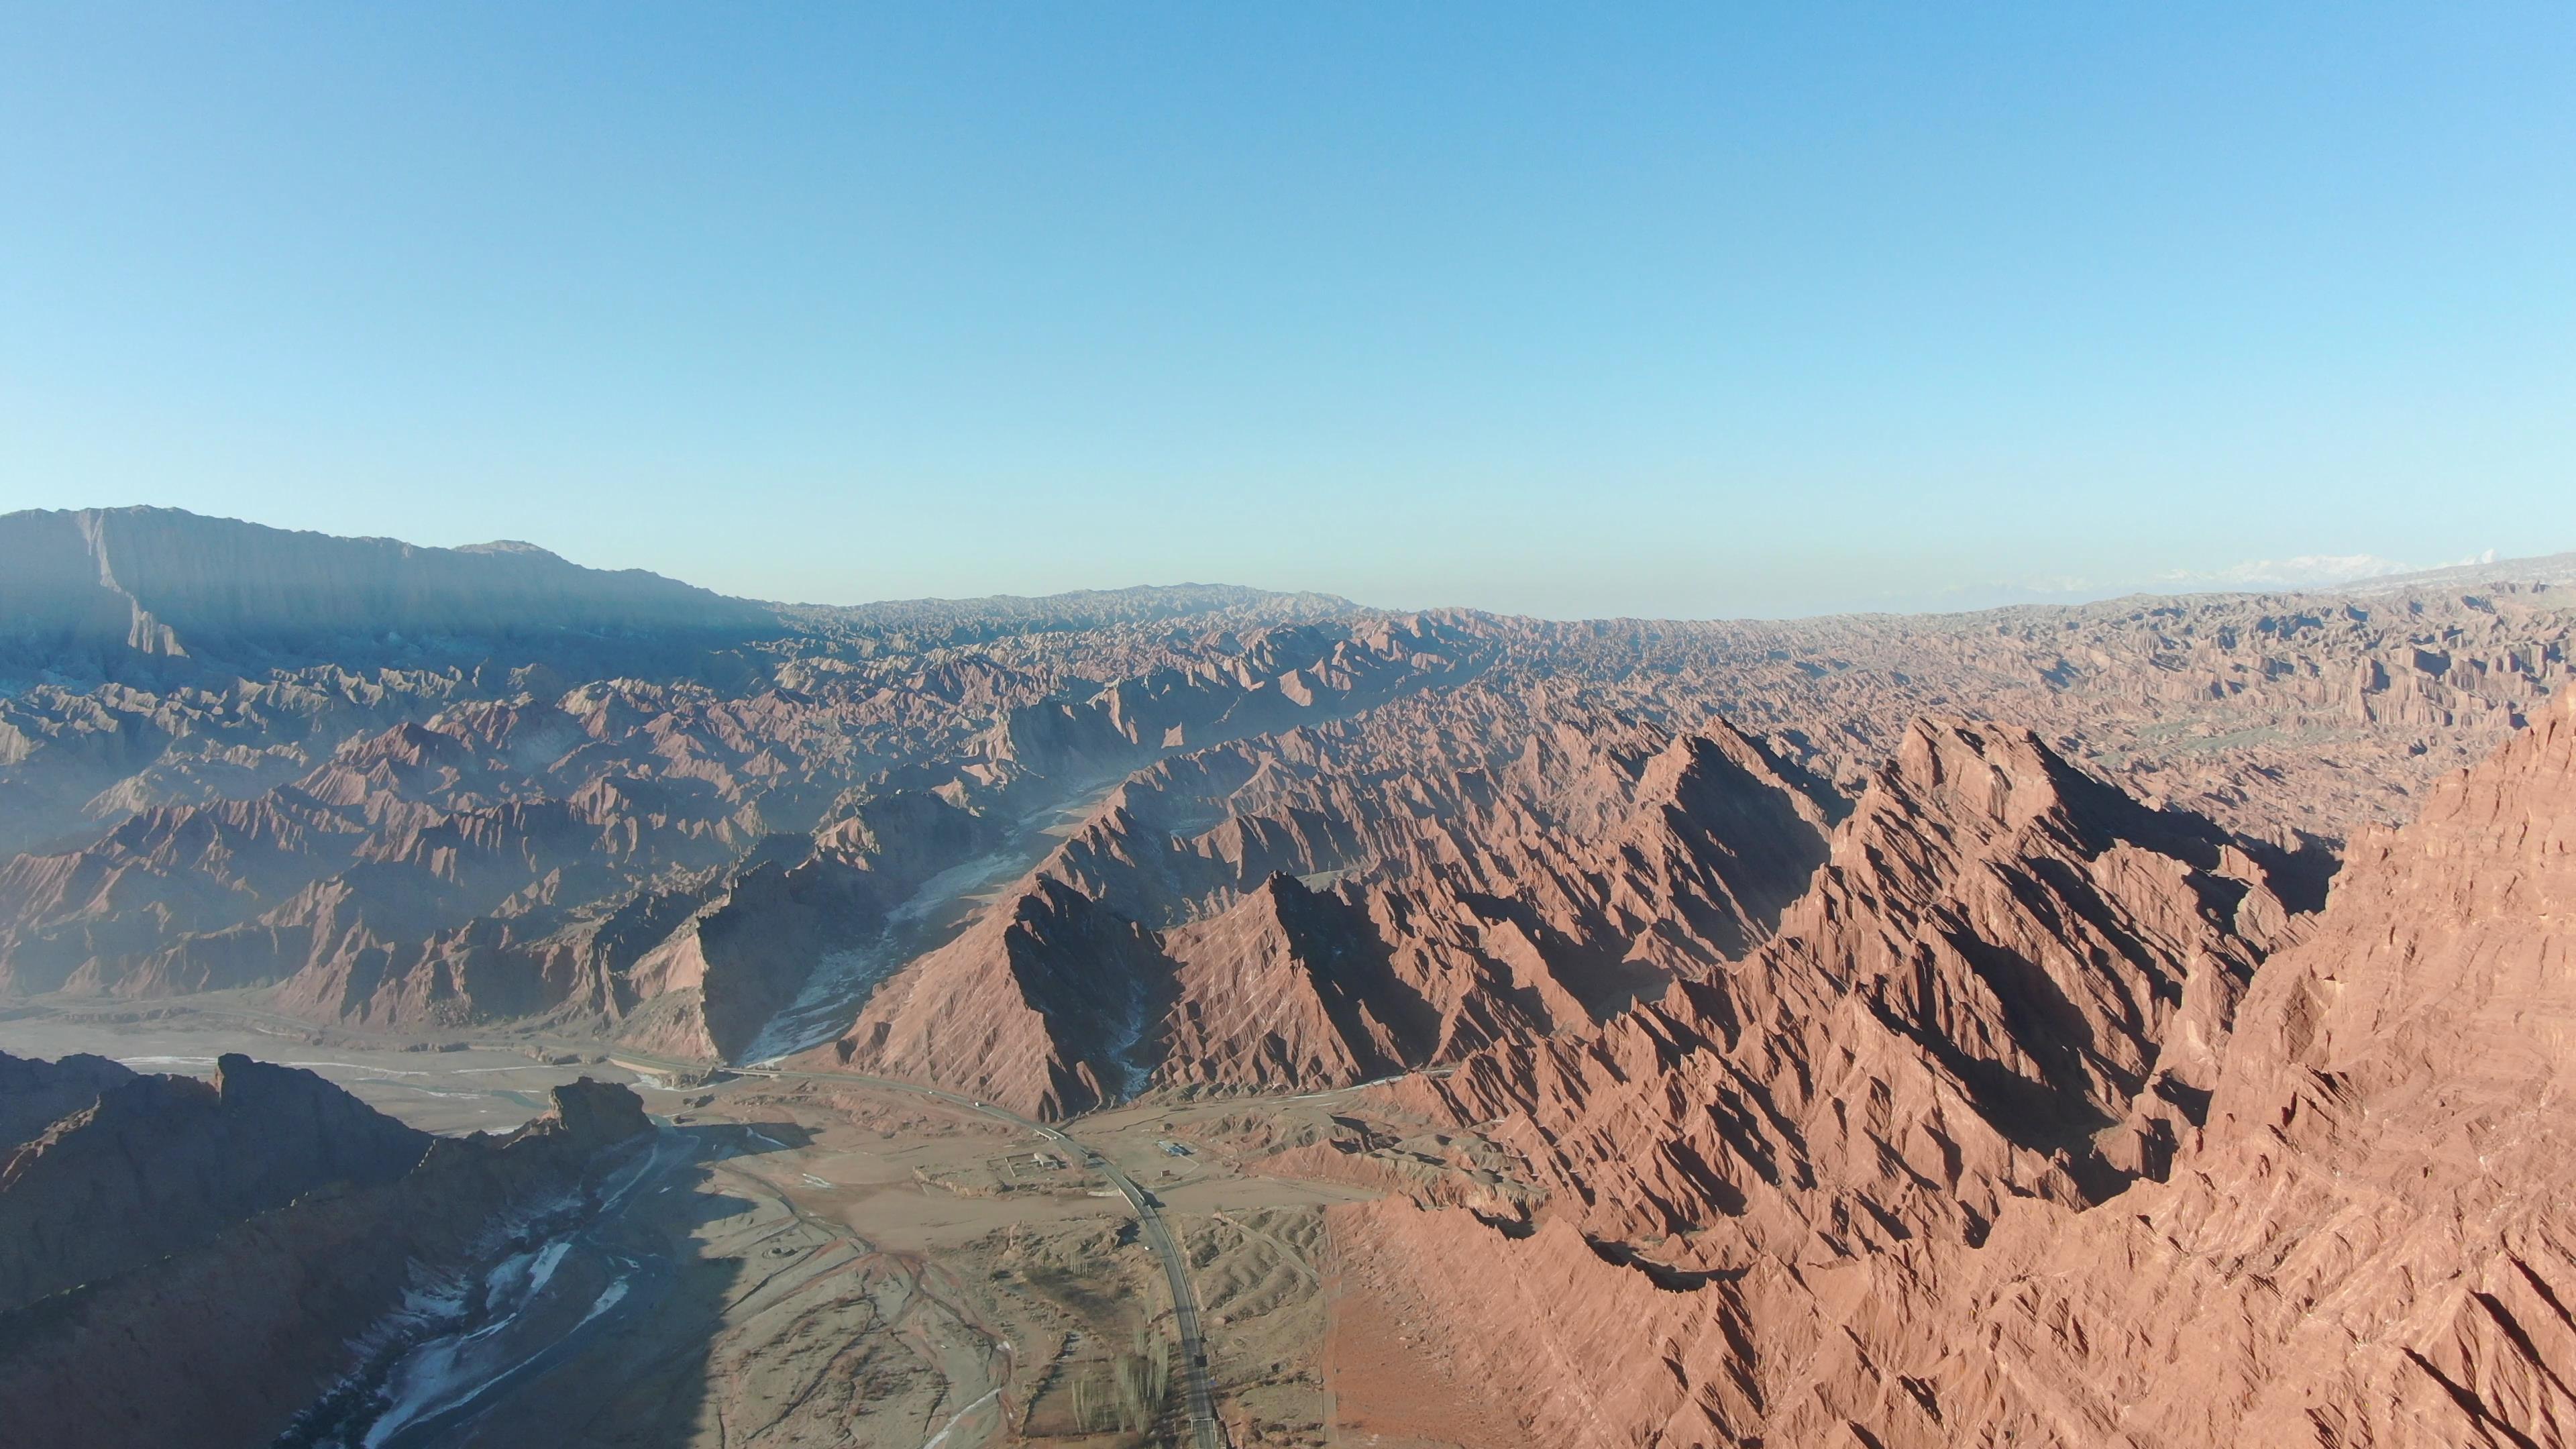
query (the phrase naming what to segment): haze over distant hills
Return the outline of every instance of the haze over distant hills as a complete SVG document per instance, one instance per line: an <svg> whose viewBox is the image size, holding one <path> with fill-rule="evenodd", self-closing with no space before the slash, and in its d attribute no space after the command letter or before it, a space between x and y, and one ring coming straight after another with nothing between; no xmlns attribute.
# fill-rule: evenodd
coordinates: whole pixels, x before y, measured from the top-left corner
<svg viewBox="0 0 2576 1449"><path fill-rule="evenodd" d="M1357 1323L1380 1323L1413 1409L1343 1379L1350 1413L1463 1415L1490 1446L1852 1441L1934 1446L1968 1424L2038 1442L2215 1445L2308 1422L2322 1443L2439 1443L2568 1412L2546 1305L2576 1300L2576 1270L2535 1168L2447 1199L2364 1152L2379 1141L2466 1172L2442 1139L2556 1142L2553 1096L2507 1132L2515 1080L2557 1081L2551 1021L2571 1011L2546 913L2562 891L2576 557L2501 561L2315 592L2140 596L2083 605L1772 621L1546 621L1206 585L830 608L733 600L648 574L584 569L524 543L452 550L292 533L150 509L1 517L0 990L12 1012L142 1016L212 1001L276 1029L408 1045L566 1042L704 1073L755 1062L908 1083L1062 1122L1130 1102L1243 1104L1206 1129L1245 1170L1377 1195L1324 1217ZM2371 1274L2327 1332L2266 1294L2334 1295L2335 1264L2262 1247L2357 1213L2352 1252ZM112 1115L57 1129L24 1206L52 1225L99 1188L77 1143L121 1141ZM10 1072L30 1122L75 1101L212 1100L74 1066ZM410 1140L348 1118L373 1203L447 1180L404 1171ZM100 1330L193 1342L197 1331L131 1288L97 1298ZM300 1159L202 1210L198 1242L321 1170ZM1385 1078L1314 1131L1280 1127L1282 1105ZM2240 1312L2227 1345L2157 1288ZM2135 1390L2052 1394L2071 1364ZM2281 1173L2300 1204L2246 1208ZM2464 1071L2486 1040L2509 1047L2507 1067ZM2149 1400L2173 1434L2122 1418Z"/></svg>
<svg viewBox="0 0 2576 1449"><path fill-rule="evenodd" d="M0 645L22 667L116 670L135 660L201 660L244 667L319 657L361 664L541 645L566 636L587 636L606 645L648 634L742 632L767 623L765 611L642 571L607 572L581 568L531 544L500 542L464 549L422 548L388 539L344 539L153 508L21 512L0 517Z"/></svg>
<svg viewBox="0 0 2576 1449"><path fill-rule="evenodd" d="M167 676L325 661L352 666L507 658L522 664L573 651L639 669L684 667L676 649L746 643L801 628L840 637L963 643L1012 631L1081 629L1258 604L1285 615L1349 612L1354 606L1336 598L1200 585L1089 591L1037 599L908 600L849 607L783 605L731 598L640 570L579 567L534 544L505 540L453 549L285 530L158 507L0 514L0 665L119 677L140 668Z"/></svg>
<svg viewBox="0 0 2576 1449"><path fill-rule="evenodd" d="M2566 556L2379 581L2336 597L2217 595L1931 617L1864 616L1769 623L1550 622L1450 611L1392 614L1326 596L1203 586L829 608L737 601L650 574L582 569L527 543L450 550L282 531L166 510L120 509L0 517L1 647L22 681L0 706L1 847L1 979L18 989L146 996L259 985L301 1014L388 1023L570 1016L711 1057L828 1032L831 1011L857 1016L872 1060L937 1076L960 1065L904 1053L911 1013L985 1010L1001 988L963 984L999 969L1035 993L1026 1104L1076 1107L1152 1079L1302 1081L1450 1057L1474 1042L1597 1019L1677 973L1743 952L1804 880L1815 837L1925 710L2010 718L2153 799L2195 808L2288 850L2403 814L2413 790L2509 730L2566 670ZM1240 947L1252 925L1217 927L1235 908L1273 913L1255 935L1338 941L1391 976L1316 1019L1312 1061L1184 1060L1173 1053L1237 1053L1189 993L1247 989L1191 953ZM1026 960L1012 910L1090 940L1129 977L1103 988L1099 964ZM1516 899L1528 942L1421 937L1417 923ZM1020 885L949 917L919 893L976 860ZM835 1001L834 970L871 978Z"/></svg>
<svg viewBox="0 0 2576 1449"><path fill-rule="evenodd" d="M601 644L648 635L757 636L774 627L958 644L1022 630L1064 631L1245 606L1306 615L1348 613L1361 607L1337 596L1198 584L1084 590L1053 595L889 600L855 605L789 604L731 597L638 569L604 570L575 565L537 544L508 540L451 548L287 530L165 507L24 511L0 516L1 657L75 664L88 658L203 658L217 664L263 665L296 658L467 659L585 637ZM2303 586L2364 593L2506 576L2522 582L2561 582L2576 576L2576 553L2371 574L2367 559L2301 560L2213 573L2171 575L2153 592L2220 591L2292 592ZM2096 602L2103 592L2072 585L2006 589L2011 602ZM2325 584L2308 582L2324 564Z"/></svg>

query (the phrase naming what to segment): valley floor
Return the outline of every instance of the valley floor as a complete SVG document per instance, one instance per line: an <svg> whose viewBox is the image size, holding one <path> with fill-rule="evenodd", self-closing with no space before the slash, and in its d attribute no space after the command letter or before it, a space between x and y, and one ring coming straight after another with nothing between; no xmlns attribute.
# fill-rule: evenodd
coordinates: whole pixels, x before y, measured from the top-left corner
<svg viewBox="0 0 2576 1449"><path fill-rule="evenodd" d="M414 1352L393 1388L399 1412L346 1426L346 1443L414 1449L542 1443L581 1446L877 1445L906 1449L1042 1444L1085 1449L1187 1441L1180 1366L1167 1346L1171 1296L1125 1200L1063 1144L925 1096L834 1081L677 1074L615 1046L507 1036L406 1039L364 1036L267 1017L249 996L141 1008L38 1002L0 1015L0 1049L27 1057L96 1052L145 1071L203 1073L228 1050L308 1067L407 1123L439 1133L506 1130L538 1114L548 1087L584 1076L632 1084L663 1127L663 1146L603 1219L542 1260L545 1282L511 1318ZM1405 1129L1356 1113L1364 1091L1140 1102L1061 1125L1153 1194L1187 1257L1203 1317L1217 1414L1234 1446L1512 1446L1514 1425L1477 1419L1470 1394L1422 1392L1439 1367L1413 1346L1401 1305L1341 1269L1333 1209L1440 1182L1471 1184L1474 1144L1404 1140Z"/></svg>

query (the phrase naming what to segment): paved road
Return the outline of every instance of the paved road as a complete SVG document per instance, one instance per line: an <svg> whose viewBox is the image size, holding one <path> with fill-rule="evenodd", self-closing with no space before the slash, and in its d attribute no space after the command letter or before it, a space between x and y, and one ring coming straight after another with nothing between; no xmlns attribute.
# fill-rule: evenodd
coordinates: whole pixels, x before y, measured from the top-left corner
<svg viewBox="0 0 2576 1449"><path fill-rule="evenodd" d="M1196 1449L1225 1449L1224 1436L1215 1415L1196 1296L1187 1272L1187 1261L1162 1220L1156 1200L1107 1158L1050 1127L1029 1123L1035 1132L1079 1150L1086 1162L1111 1180L1137 1213L1141 1233L1161 1261L1170 1285L1183 1360L1184 1382Z"/></svg>
<svg viewBox="0 0 2576 1449"><path fill-rule="evenodd" d="M1105 1156L1056 1127L1028 1119L969 1095L916 1083L849 1072L748 1066L723 1068L737 1075L787 1080L841 1081L936 1099L999 1120L1068 1147L1115 1186L1137 1216L1141 1236L1164 1267L1172 1296L1182 1358L1183 1379L1194 1449L1229 1449L1215 1412L1198 1305L1186 1259L1164 1221L1154 1196ZM707 1071L712 1064L636 1051L602 1041L544 1037L511 1037L508 1044L600 1055L635 1068L679 1072ZM313 1022L240 1007L204 1005L191 1008L201 1013L262 1021L299 1030L313 1030Z"/></svg>

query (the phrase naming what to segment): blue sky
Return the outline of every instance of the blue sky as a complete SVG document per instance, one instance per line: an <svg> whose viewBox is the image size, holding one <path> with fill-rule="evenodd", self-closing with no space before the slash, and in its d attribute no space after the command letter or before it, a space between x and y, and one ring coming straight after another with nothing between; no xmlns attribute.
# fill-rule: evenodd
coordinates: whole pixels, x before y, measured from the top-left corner
<svg viewBox="0 0 2576 1449"><path fill-rule="evenodd" d="M158 5L14 5L0 21L0 508L156 502L292 526L447 543L525 537L589 564L648 567L740 594L833 601L1212 579L1544 613L1704 616L1975 603L2021 590L2117 588L2302 556L2364 555L2415 564L2576 548L2576 6L2377 6L487 5Z"/></svg>

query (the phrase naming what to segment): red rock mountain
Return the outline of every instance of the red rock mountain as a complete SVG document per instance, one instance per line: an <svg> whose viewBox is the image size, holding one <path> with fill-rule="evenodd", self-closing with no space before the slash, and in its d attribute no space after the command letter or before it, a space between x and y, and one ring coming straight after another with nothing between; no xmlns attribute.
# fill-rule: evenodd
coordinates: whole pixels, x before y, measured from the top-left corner
<svg viewBox="0 0 2576 1449"><path fill-rule="evenodd" d="M1130 1095L1139 1080L1142 1036L1152 1017L1160 965L1151 935L1058 882L1041 877L950 944L917 961L873 996L850 1032L824 1052L852 1070L953 1084L1021 1112L1052 1117L1081 1111Z"/></svg>
<svg viewBox="0 0 2576 1449"><path fill-rule="evenodd" d="M1057 1116L1142 1094L1298 1092L1407 1074L1355 1100L1443 1140L1406 1160L1360 1123L1267 1164L1403 1193L1333 1220L1352 1295L1410 1295L1428 1356L1537 1445L2561 1444L2576 1374L2564 1114L2571 753L2576 604L2566 561L2526 561L2330 594L2195 596L1921 618L1553 622L1206 587L823 609L724 600L667 580L586 570L524 546L438 551L139 510L0 517L0 988L12 1011L229 990L323 1028L385 1033L540 1030L715 1062L803 1052ZM254 1442L346 1372L346 1342L400 1301L415 1260L464 1271L495 1215L569 1195L641 1117L576 1091L558 1124L510 1141L416 1147L311 1093L228 1065L221 1088L0 1060L8 1159L0 1323L0 1421L51 1441L178 1442L204 1422ZM83 1376L84 1355L152 1365L148 1392Z"/></svg>
<svg viewBox="0 0 2576 1449"><path fill-rule="evenodd" d="M1760 951L1824 858L1824 837L1921 715L2010 721L2130 796L2215 820L2295 900L2342 839L2410 812L2429 781L2488 748L2569 677L2576 616L2563 565L2534 560L2351 595L2219 595L1948 616L1745 623L1551 622L1450 611L1387 614L1328 598L1208 587L822 609L728 601L666 580L585 570L528 549L437 550L136 510L0 518L0 591L17 590L0 646L0 995L161 999L211 990L266 992L265 1009L368 1031L450 1031L524 1023L712 1061L782 1054L841 1037L889 1070L1069 1106L1133 1084L1193 1092L1324 1086L1590 1028ZM2139 1114L2128 1146L2068 1147L2069 1171L2121 1171L2181 1136L2131 1090L2162 1003L2074 1059L2018 1060L2009 1042L1961 1043L1957 1069L2076 1132L2095 1113ZM1919 1028L2022 996L1948 976L1883 1003ZM1137 940L1090 965L1030 943ZM1015 1042L1035 1055L1005 1064L931 1042Z"/></svg>
<svg viewBox="0 0 2576 1449"><path fill-rule="evenodd" d="M1342 1085L1605 1019L1680 970L1727 960L1762 939L1821 857L1830 793L1784 774L1757 744L1727 730L1681 738L1609 720L1598 734L1561 727L1534 739L1514 703L1474 687L1276 739L1193 752L1131 777L998 908L950 944L907 965L877 992L831 1057L854 1068L940 1081L1033 1113L1076 1111L1148 1085L1191 1090L1306 1089ZM1420 740L1444 741L1456 768L1374 771Z"/></svg>
<svg viewBox="0 0 2576 1449"><path fill-rule="evenodd" d="M1459 1124L1499 1119L1548 1181L1587 1201L1586 1228L1623 1241L1684 1234L1693 1266L1738 1266L1777 1234L1820 1235L1833 1252L1933 1231L1978 1238L2010 1194L2087 1201L2165 1163L2214 1084L2217 1055L2254 967L2291 929L2270 874L2207 822L2150 812L2067 764L2025 731L1930 720L1916 725L1833 838L1830 859L1767 946L1742 963L1677 983L1663 999L1588 1034L1499 1047L1407 1089Z"/></svg>
<svg viewBox="0 0 2576 1449"><path fill-rule="evenodd" d="M2576 993L2563 917L2576 899L2576 709L2562 707L2432 794L2415 823L2358 840L2321 916L2291 922L2256 864L2209 831L2125 804L2002 731L1919 726L1835 840L1835 861L1756 957L1584 1040L1493 1052L1403 1096L1461 1117L1499 1112L1549 1198L1532 1230L1396 1203L1345 1215L1343 1251L1425 1299L1470 1380L1493 1385L1539 1444L2525 1445L2566 1442L2576 1361L2566 1041Z"/></svg>

